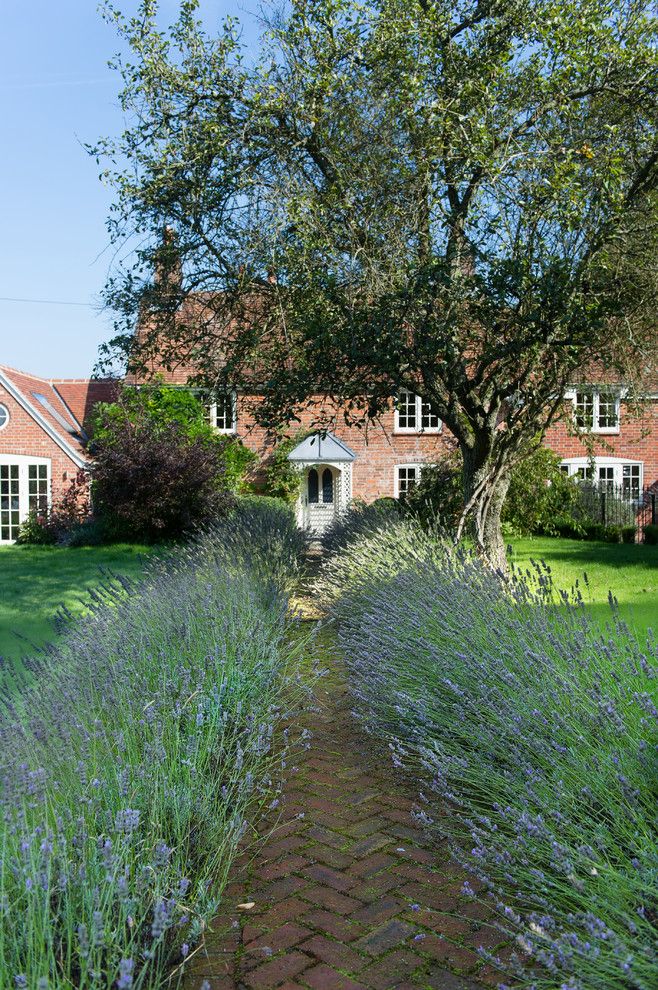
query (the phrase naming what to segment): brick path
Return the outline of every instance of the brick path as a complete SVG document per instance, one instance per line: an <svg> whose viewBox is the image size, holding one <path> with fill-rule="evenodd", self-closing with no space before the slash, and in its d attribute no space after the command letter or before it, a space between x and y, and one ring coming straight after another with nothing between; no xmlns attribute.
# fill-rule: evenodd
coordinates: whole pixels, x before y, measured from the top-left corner
<svg viewBox="0 0 658 990"><path fill-rule="evenodd" d="M263 825L264 840L244 852L234 867L224 900L226 912L213 922L204 944L186 964L182 990L200 990L206 980L212 990L297 990L375 990L423 988L442 990L472 990L497 984L502 976L482 962L476 951L479 945L491 950L501 942L500 933L488 922L489 912L482 904L465 900L460 893L465 876L450 862L445 849L431 845L411 817L412 800L388 768L388 760L355 726L349 713L347 693L338 671L318 684L319 710L307 718L312 734L310 749L298 756L299 769L288 777L281 805ZM236 906L254 901L253 909L240 909Z"/></svg>

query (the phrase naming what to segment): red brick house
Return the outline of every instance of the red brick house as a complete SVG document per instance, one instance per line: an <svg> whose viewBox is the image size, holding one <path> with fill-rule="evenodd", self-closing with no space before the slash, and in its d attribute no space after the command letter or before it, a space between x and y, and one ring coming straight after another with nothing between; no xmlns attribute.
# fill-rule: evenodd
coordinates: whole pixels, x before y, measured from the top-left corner
<svg viewBox="0 0 658 990"><path fill-rule="evenodd" d="M371 424L367 430L340 425L325 439L316 437L302 442L288 457L300 467L300 494L298 514L301 524L321 529L353 499L369 502L381 496L398 497L416 482L424 465L440 460L455 445L452 436L420 398L403 391L398 402L379 423ZM564 473L613 486L630 500L637 499L644 488L658 487L658 394L648 397L641 417L627 409L621 390L583 385L566 394L567 403L573 403L574 423L559 422L548 431L545 443L561 457ZM257 453L262 464L271 453L271 443L263 430L255 425L247 401L232 395L211 408L211 421L223 432L233 432ZM303 414L300 429L311 427L311 413Z"/></svg>
<svg viewBox="0 0 658 990"><path fill-rule="evenodd" d="M321 530L354 499L369 502L379 497L398 497L416 482L424 465L440 460L454 445L454 438L419 397L404 391L397 402L378 423L370 424L367 430L340 425L325 439L304 440L288 457L300 468L300 495L297 508L300 524ZM658 392L647 396L640 416L624 402L624 390L614 385L584 383L576 385L566 395L565 417L548 431L545 443L563 459L562 469L571 476L596 481L635 501L643 489L658 487ZM272 439L255 423L251 410L253 398L231 394L210 407L211 422L222 433L234 434L256 453L262 466L272 452ZM152 368L170 384L185 386L192 369L182 363L174 369ZM312 427L313 412L304 412L296 429L303 433ZM568 422L570 406L574 417Z"/></svg>
<svg viewBox="0 0 658 990"><path fill-rule="evenodd" d="M424 465L440 460L452 445L451 434L416 395L401 393L397 406L365 430L341 425L325 437L305 437L288 456L300 471L300 494L297 507L300 524L320 531L353 500L372 501L381 496L398 497L416 482ZM0 543L16 539L18 525L31 508L61 495L78 468L88 463L84 425L95 402L112 400L115 384L109 381L45 379L0 366ZM565 396L574 409L574 423L561 422L550 428L545 442L563 458L563 469L570 474L620 487L633 500L643 488L658 487L658 393L648 396L642 416L632 415L625 404L622 391L615 387L579 385ZM211 422L219 432L240 437L258 456L261 468L272 454L274 440L254 422L251 399L233 394L218 398L208 409ZM185 387L190 371L182 365L174 370L157 369L167 383ZM312 412L306 412L294 431L308 432L312 425ZM593 445L591 458L586 440Z"/></svg>
<svg viewBox="0 0 658 990"><path fill-rule="evenodd" d="M109 401L115 393L114 382L83 379L47 379L0 365L0 543L12 542L17 536L20 523L31 510L40 508L58 498L64 493L79 469L87 466L85 423L93 406L100 401Z"/></svg>

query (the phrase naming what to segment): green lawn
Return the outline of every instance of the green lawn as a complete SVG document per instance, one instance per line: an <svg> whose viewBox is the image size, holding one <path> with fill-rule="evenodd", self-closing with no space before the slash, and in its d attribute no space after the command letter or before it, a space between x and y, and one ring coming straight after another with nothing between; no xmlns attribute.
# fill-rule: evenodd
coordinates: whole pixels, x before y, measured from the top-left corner
<svg viewBox="0 0 658 990"><path fill-rule="evenodd" d="M54 636L52 618L61 604L65 604L73 613L81 614L84 610L83 602L87 591L103 581L102 568L131 577L139 577L145 557L153 548L130 545L114 545L102 547L61 548L53 547L10 546L0 547L0 656L14 660L32 652L33 646L40 646Z"/></svg>
<svg viewBox="0 0 658 990"><path fill-rule="evenodd" d="M621 613L626 622L642 636L650 628L658 635L658 546L611 544L553 538L510 539L513 550L511 559L515 566L525 568L531 560L545 560L550 567L555 586L569 590L579 579L581 589L592 615L604 625L609 619L610 611L607 600L609 591L618 599ZM583 573L587 573L588 587L584 587L582 579Z"/></svg>

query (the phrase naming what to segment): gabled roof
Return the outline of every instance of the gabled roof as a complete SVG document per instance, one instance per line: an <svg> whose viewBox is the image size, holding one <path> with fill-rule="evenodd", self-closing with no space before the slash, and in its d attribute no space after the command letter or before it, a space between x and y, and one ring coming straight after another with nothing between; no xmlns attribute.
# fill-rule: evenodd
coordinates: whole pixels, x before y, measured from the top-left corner
<svg viewBox="0 0 658 990"><path fill-rule="evenodd" d="M83 427L84 418L89 409L90 396L99 396L92 401L101 401L101 394L106 401L114 395L107 382L92 382L88 380L59 380L47 379L0 364L0 383L15 400L69 456L78 466L83 467L87 462L85 447L86 437ZM76 410L75 414L65 398L67 394Z"/></svg>
<svg viewBox="0 0 658 990"><path fill-rule="evenodd" d="M118 387L117 381L113 379L51 379L51 384L62 399L81 427L85 429L91 411L96 404L115 401L117 397Z"/></svg>
<svg viewBox="0 0 658 990"><path fill-rule="evenodd" d="M346 444L331 433L321 433L317 432L306 438L288 454L288 460L294 462L351 462L355 459L356 455Z"/></svg>

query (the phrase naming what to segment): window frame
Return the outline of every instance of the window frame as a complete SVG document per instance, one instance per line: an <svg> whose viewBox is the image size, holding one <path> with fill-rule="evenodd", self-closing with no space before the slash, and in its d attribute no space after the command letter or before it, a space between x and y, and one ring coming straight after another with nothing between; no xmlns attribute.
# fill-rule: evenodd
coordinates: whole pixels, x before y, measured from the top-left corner
<svg viewBox="0 0 658 990"><path fill-rule="evenodd" d="M621 418L621 402L622 394L620 389L610 386L578 385L568 391L565 397L573 403L573 419L577 430L581 433L588 433L600 435L616 435L620 434ZM578 426L578 394L588 394L592 395L592 426ZM601 414L601 396L610 397L614 403L614 410L616 417L616 426L600 426Z"/></svg>
<svg viewBox="0 0 658 990"><path fill-rule="evenodd" d="M235 390L229 389L224 394L226 402L230 401L232 418L230 427L217 427L217 411L218 405L217 401L210 403L210 424L214 431L221 435L235 435L237 432L237 394Z"/></svg>
<svg viewBox="0 0 658 990"><path fill-rule="evenodd" d="M430 411L426 415L423 411L423 405L430 405L424 401L421 396L413 392L409 389L400 389L399 393L395 400L394 419L394 433L399 434L415 435L426 434L434 435L442 433L443 423L440 417L436 416L438 423L436 426L423 426L422 424L424 415L431 416L437 415ZM400 412L398 403L400 398L403 394L414 397L414 416L416 425L412 427L406 426L400 426L399 419Z"/></svg>
<svg viewBox="0 0 658 990"><path fill-rule="evenodd" d="M30 484L29 471L30 467L46 467L45 483L46 491L45 495L46 499L44 508L47 510L52 504L52 459L38 456L10 454L0 454L0 466L9 468L18 467L18 506L19 522L16 531L16 537L18 535L18 530L29 514L30 508ZM15 542L15 536L10 535L9 539L4 539L2 535L2 529L7 528L11 531L14 527L10 520L6 527L2 527L2 520L0 516L0 545L9 545ZM7 511L13 512L11 505Z"/></svg>
<svg viewBox="0 0 658 990"><path fill-rule="evenodd" d="M408 469L412 468L417 470L416 485L420 480L423 468L427 465L423 462L407 462L403 463L397 464L394 467L394 498L400 498L402 494L406 494L408 489L404 492L401 493L400 488L400 484L399 471L402 469Z"/></svg>
<svg viewBox="0 0 658 990"><path fill-rule="evenodd" d="M561 471L566 467L568 477L577 479L579 470L585 471L593 466L594 470L594 477L579 479L598 485L604 483L609 484L611 480L615 490L623 489L624 468L639 468L638 477L638 491L640 497L644 488L644 461L628 458L602 457L594 457L592 465L592 458L563 458L560 464ZM601 469L608 471L612 469L613 473L612 479L603 479L599 478Z"/></svg>
<svg viewBox="0 0 658 990"><path fill-rule="evenodd" d="M0 431L4 429L9 425L11 418L11 414L8 406L4 402L0 402L0 412L4 411L5 415L6 413L5 418L3 422L0 422Z"/></svg>

